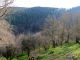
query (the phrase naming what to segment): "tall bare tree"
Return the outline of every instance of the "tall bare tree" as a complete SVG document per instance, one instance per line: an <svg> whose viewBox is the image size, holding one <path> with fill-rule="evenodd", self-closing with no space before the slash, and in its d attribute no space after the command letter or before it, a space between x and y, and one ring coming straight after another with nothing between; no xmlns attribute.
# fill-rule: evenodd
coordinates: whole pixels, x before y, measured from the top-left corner
<svg viewBox="0 0 80 60"><path fill-rule="evenodd" d="M52 17L48 16L50 17L46 18L46 20L43 31L44 31L45 35L49 36L51 41L52 41L52 45L55 49L56 43L55 39L56 37L56 33L58 25L57 22L58 21L55 16Z"/></svg>
<svg viewBox="0 0 80 60"><path fill-rule="evenodd" d="M72 13L68 12L63 14L62 13L61 20L61 21L63 25L62 24L63 28L64 29L61 29L66 31L62 31L65 32L67 39L64 41L68 43L70 40L72 32L72 27L73 17ZM63 33L63 35L64 35L64 34Z"/></svg>
<svg viewBox="0 0 80 60"><path fill-rule="evenodd" d="M74 29L75 31L74 30L76 41L76 43L79 43L80 37L80 12L77 12L76 15L75 20L75 24Z"/></svg>
<svg viewBox="0 0 80 60"><path fill-rule="evenodd" d="M10 11L9 8L12 4L13 2L13 0L0 0L0 17L2 17Z"/></svg>

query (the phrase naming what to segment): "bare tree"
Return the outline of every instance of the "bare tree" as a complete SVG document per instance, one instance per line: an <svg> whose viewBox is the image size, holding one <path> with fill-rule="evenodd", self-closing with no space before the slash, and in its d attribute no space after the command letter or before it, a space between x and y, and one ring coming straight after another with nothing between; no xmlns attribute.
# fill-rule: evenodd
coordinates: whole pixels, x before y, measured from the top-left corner
<svg viewBox="0 0 80 60"><path fill-rule="evenodd" d="M77 12L76 14L75 21L74 32L76 40L76 43L79 43L80 37L80 12Z"/></svg>
<svg viewBox="0 0 80 60"><path fill-rule="evenodd" d="M45 51L49 49L51 41L50 43L50 41L48 37L41 35L41 39L40 37L42 43L43 44L41 44Z"/></svg>
<svg viewBox="0 0 80 60"><path fill-rule="evenodd" d="M13 57L17 54L17 50L16 47L15 47L11 44L8 46L6 46L6 58L10 60L12 60ZM10 58L11 59L9 59L9 58Z"/></svg>
<svg viewBox="0 0 80 60"><path fill-rule="evenodd" d="M34 37L33 40L34 41L36 42L34 43L37 49L38 47L39 51L40 53L40 48L43 47L45 51L49 49L50 45L50 42L49 37L43 34L43 31L39 31L41 32L38 32L32 36ZM34 39L35 37L35 41ZM34 46L34 45L33 44L33 46Z"/></svg>
<svg viewBox="0 0 80 60"><path fill-rule="evenodd" d="M55 49L56 41L55 41L57 29L58 25L57 21L58 23L58 21L55 16L52 17L48 16L50 17L46 18L46 21L43 29L43 33L48 36L49 36L51 41L52 41L52 45Z"/></svg>
<svg viewBox="0 0 80 60"><path fill-rule="evenodd" d="M17 44L20 44L22 51L23 52L27 52L29 58L29 56L31 51L34 50L35 50L36 46L36 40L35 36L32 36L34 35L29 32L26 36L26 34L21 34L23 35L19 37L20 41L21 42Z"/></svg>
<svg viewBox="0 0 80 60"><path fill-rule="evenodd" d="M35 37L36 41L36 48L38 48L39 50L40 53L40 47L41 49L42 44L41 35L42 37L41 32L37 32L37 33L33 35Z"/></svg>
<svg viewBox="0 0 80 60"><path fill-rule="evenodd" d="M63 33L62 33L64 37L64 34L65 32L65 36L66 34L67 39L65 39L65 41L67 44L70 40L72 33L72 21L73 23L72 19L73 21L73 17L72 13L68 12L67 13L63 13L61 17L61 23L63 27L62 30L64 32L64 33ZM61 38L63 39L65 37Z"/></svg>
<svg viewBox="0 0 80 60"><path fill-rule="evenodd" d="M8 8L12 5L13 1L14 0L0 0L0 17L2 17L6 14L9 13L10 9Z"/></svg>
<svg viewBox="0 0 80 60"><path fill-rule="evenodd" d="M65 28L64 23L61 23L60 21L59 26L57 32L59 33L57 34L59 42L57 43L60 44L62 46L64 40L65 34Z"/></svg>

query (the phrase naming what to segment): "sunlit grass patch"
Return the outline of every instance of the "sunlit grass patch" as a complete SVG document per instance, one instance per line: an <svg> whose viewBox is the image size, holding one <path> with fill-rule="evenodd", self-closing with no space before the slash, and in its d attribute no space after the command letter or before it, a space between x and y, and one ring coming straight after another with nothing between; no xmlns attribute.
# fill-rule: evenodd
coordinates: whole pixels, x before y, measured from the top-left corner
<svg viewBox="0 0 80 60"><path fill-rule="evenodd" d="M0 60L7 60L7 59L1 56L0 55Z"/></svg>
<svg viewBox="0 0 80 60"><path fill-rule="evenodd" d="M11 60L24 60L28 58L28 55L26 54L22 54L18 57L16 57Z"/></svg>
<svg viewBox="0 0 80 60"><path fill-rule="evenodd" d="M66 56L66 55L70 53L75 55L76 58L79 58L80 56L80 45L73 42L69 42L71 43L64 43L62 47L60 46L59 46L55 48L50 47L50 49L43 54L40 54L41 60L46 60L44 59L50 60L52 58L57 59L55 60L62 59L67 59L65 58ZM50 54L48 53L53 52L55 53Z"/></svg>

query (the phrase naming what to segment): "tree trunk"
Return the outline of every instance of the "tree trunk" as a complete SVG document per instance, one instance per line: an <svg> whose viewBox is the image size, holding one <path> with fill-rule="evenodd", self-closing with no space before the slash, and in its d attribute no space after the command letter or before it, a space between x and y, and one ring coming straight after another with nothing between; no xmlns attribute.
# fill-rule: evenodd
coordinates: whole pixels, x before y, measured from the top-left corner
<svg viewBox="0 0 80 60"><path fill-rule="evenodd" d="M55 41L53 39L52 42L53 48L55 48Z"/></svg>
<svg viewBox="0 0 80 60"><path fill-rule="evenodd" d="M70 36L68 32L68 34L66 43L70 42L69 41Z"/></svg>
<svg viewBox="0 0 80 60"><path fill-rule="evenodd" d="M63 42L64 38L63 37L63 33L62 35L61 46L62 47Z"/></svg>
<svg viewBox="0 0 80 60"><path fill-rule="evenodd" d="M47 49L44 45L43 47L46 52Z"/></svg>
<svg viewBox="0 0 80 60"><path fill-rule="evenodd" d="M76 43L79 43L79 39L80 38L76 37Z"/></svg>
<svg viewBox="0 0 80 60"><path fill-rule="evenodd" d="M63 43L63 38L61 42L61 48Z"/></svg>
<svg viewBox="0 0 80 60"><path fill-rule="evenodd" d="M30 52L30 48L27 48L27 53L29 58Z"/></svg>

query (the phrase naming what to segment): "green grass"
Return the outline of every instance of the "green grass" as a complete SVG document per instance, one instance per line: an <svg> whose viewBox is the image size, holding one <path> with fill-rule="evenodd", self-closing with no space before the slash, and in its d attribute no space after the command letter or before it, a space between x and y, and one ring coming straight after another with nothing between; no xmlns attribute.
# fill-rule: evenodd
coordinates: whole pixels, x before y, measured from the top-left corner
<svg viewBox="0 0 80 60"><path fill-rule="evenodd" d="M22 55L18 55L18 57L15 57L11 60L25 60L29 57L28 56L27 54L20 54ZM0 60L8 60L6 58L0 55Z"/></svg>
<svg viewBox="0 0 80 60"><path fill-rule="evenodd" d="M38 60L52 60L50 59L54 60L52 59L57 60L72 60L70 58L66 58L67 55L69 54L73 54L77 60L80 60L80 44L77 44L73 42L69 42L71 43L64 43L62 47L60 46L55 47L57 48L52 48L52 46L48 49L50 50L44 51L44 49L42 47L39 52L39 49L37 49L34 51L32 52L35 52L31 54L35 55L33 54L35 53L38 54L39 57ZM26 58L28 58L27 54L22 54L17 57L15 57L11 60L26 60ZM0 60L7 60L3 57L0 57ZM52 52L54 53L49 53Z"/></svg>
<svg viewBox="0 0 80 60"><path fill-rule="evenodd" d="M41 53L39 57L42 58L38 60L49 60L53 59L58 60L66 60L66 55L69 54L73 54L74 55L76 59L80 59L80 44L76 44L76 43L71 42L69 43L64 43L62 47L60 46L59 46L55 48L50 47L50 49L44 53L42 55ZM49 53L51 52L54 51L54 53L50 54ZM69 60L69 59L68 58L68 60Z"/></svg>
<svg viewBox="0 0 80 60"><path fill-rule="evenodd" d="M1 56L0 55L0 60L7 60L7 59Z"/></svg>
<svg viewBox="0 0 80 60"><path fill-rule="evenodd" d="M27 54L21 54L21 55L12 59L13 60L25 60L29 57L28 56Z"/></svg>

